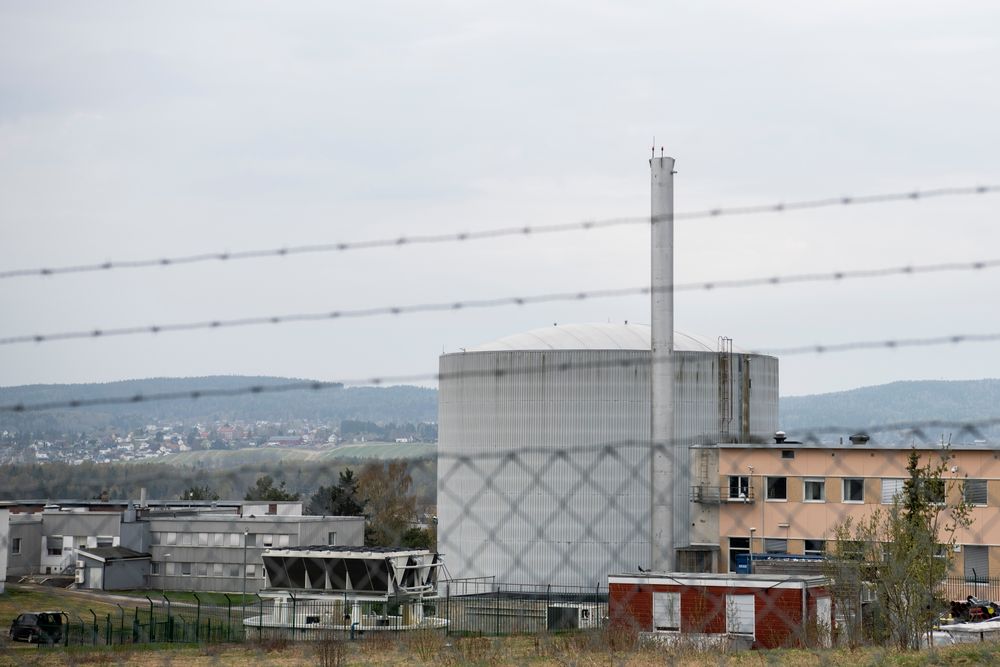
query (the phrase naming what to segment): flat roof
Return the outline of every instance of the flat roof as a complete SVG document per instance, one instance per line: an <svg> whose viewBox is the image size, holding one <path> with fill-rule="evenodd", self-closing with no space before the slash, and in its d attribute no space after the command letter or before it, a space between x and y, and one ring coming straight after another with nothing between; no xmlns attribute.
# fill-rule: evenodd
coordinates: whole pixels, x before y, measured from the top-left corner
<svg viewBox="0 0 1000 667"><path fill-rule="evenodd" d="M915 449L919 451L1000 451L1000 443L953 443L949 445L933 444L924 444L889 442L882 443L870 441L864 444L838 443L818 443L814 442L804 443L719 443L708 445L691 445L691 448L748 449L777 450L852 450L856 451L877 450L906 450Z"/></svg>
<svg viewBox="0 0 1000 667"><path fill-rule="evenodd" d="M714 586L724 586L736 588L800 588L804 586L823 586L829 582L828 577L821 575L768 574L700 573L674 572L634 572L608 575L609 584L658 584L707 587Z"/></svg>
<svg viewBox="0 0 1000 667"><path fill-rule="evenodd" d="M511 335L479 345L466 348L464 352L551 350L618 350L651 351L651 327L647 324L584 323L580 324L558 324ZM674 331L674 352L718 352L718 339L679 331ZM734 345L733 353L748 353Z"/></svg>
<svg viewBox="0 0 1000 667"><path fill-rule="evenodd" d="M336 555L357 557L364 556L378 557L401 556L422 556L431 555L435 553L427 549L409 549L400 547L352 546L318 545L304 545L295 547L268 548L264 553L265 556L272 555L299 555L306 553L317 555Z"/></svg>

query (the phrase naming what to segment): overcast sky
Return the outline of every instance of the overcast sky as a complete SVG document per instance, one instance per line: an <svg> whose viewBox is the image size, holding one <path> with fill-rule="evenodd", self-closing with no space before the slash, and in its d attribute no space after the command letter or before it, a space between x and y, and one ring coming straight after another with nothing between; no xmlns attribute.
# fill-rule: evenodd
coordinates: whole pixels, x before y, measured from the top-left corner
<svg viewBox="0 0 1000 667"><path fill-rule="evenodd" d="M960 185L999 184L1000 6L994 2L437 2L0 2L0 270L608 218L649 215L649 149L653 138L677 159L676 210ZM640 225L600 231L240 262L0 281L0 336L642 285L649 280L649 229ZM332 379L435 372L438 354L555 322L649 321L648 298L637 297L525 307L0 347L0 385L219 374L261 374ZM677 223L677 282L1000 257L999 195ZM999 271L677 294L677 328L754 349L873 339L1000 331ZM898 380L1000 377L1000 343L781 358L782 394L816 393Z"/></svg>

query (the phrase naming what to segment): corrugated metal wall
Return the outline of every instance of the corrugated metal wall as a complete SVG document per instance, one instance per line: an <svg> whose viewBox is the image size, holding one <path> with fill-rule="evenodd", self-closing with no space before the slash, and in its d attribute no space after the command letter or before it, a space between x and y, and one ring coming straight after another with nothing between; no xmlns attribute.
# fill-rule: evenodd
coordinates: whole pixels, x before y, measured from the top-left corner
<svg viewBox="0 0 1000 667"><path fill-rule="evenodd" d="M583 350L579 351L497 351L451 354L440 357L438 498L439 546L451 577L497 576L498 582L590 586L603 582L609 572L633 570L649 560L649 452L650 402L649 364L634 362L650 358L647 351ZM678 351L676 356L675 417L677 468L684 476L674 488L678 547L688 545L689 510L689 445L718 441L718 354ZM770 437L777 425L777 359L751 357L750 427L757 437ZM739 378L735 378L735 406L743 405ZM567 361L574 365L568 370L556 368ZM565 457L552 454L558 450L569 451ZM616 367L618 361L633 363Z"/></svg>

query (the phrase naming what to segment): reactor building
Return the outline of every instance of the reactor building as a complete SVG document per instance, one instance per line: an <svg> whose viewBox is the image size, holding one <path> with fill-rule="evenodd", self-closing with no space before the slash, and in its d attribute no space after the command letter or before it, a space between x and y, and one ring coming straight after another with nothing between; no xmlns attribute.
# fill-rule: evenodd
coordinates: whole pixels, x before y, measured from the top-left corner
<svg viewBox="0 0 1000 667"><path fill-rule="evenodd" d="M572 324L540 328L439 357L438 546L451 578L493 577L503 583L592 587L605 583L608 573L637 569L712 571L718 566L718 544L692 543L692 536L712 534L698 522L708 521L692 497L691 445L768 440L778 427L778 359L735 348L729 338L706 338L673 331L672 285L673 158L653 156L652 167L652 324Z"/></svg>

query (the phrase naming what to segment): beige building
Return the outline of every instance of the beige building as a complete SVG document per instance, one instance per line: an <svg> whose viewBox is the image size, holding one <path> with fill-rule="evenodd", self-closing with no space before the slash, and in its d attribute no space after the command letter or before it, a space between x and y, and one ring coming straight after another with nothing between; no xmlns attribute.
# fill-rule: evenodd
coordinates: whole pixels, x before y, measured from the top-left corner
<svg viewBox="0 0 1000 667"><path fill-rule="evenodd" d="M763 444L723 444L692 447L691 529L698 543L718 546L718 557L708 568L719 572L735 571L737 553L823 554L836 526L849 517L862 518L878 507L890 507L907 476L906 465L912 446L889 444L856 444L826 445L779 442ZM950 500L965 499L971 506L972 525L956 533L955 574L972 581L1000 575L1000 449L981 443L968 445L916 446L922 464L947 457L945 479Z"/></svg>

